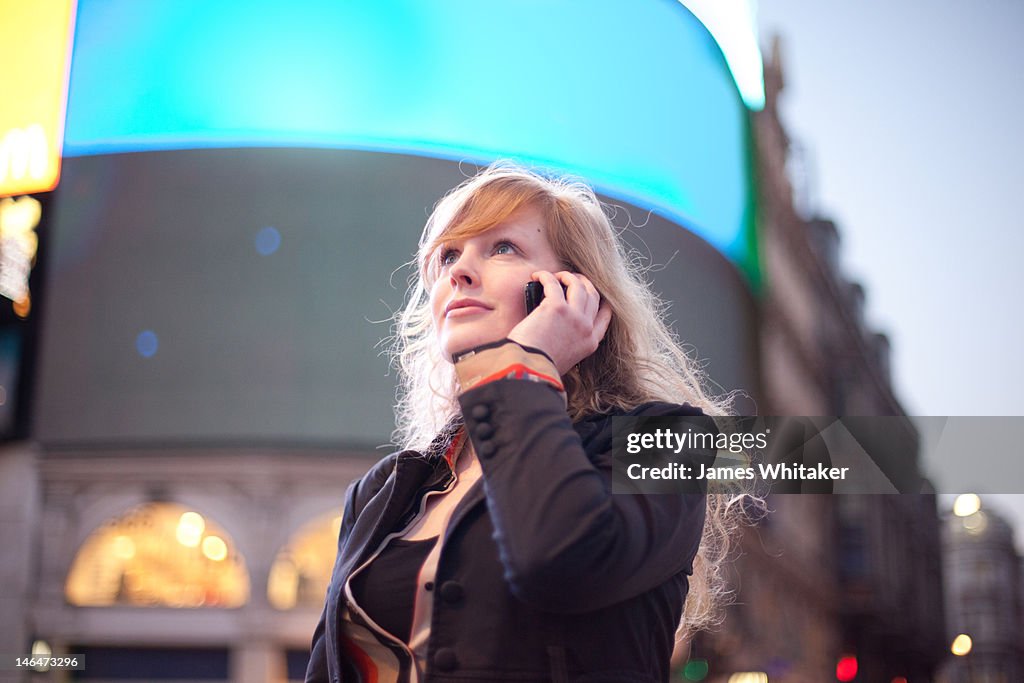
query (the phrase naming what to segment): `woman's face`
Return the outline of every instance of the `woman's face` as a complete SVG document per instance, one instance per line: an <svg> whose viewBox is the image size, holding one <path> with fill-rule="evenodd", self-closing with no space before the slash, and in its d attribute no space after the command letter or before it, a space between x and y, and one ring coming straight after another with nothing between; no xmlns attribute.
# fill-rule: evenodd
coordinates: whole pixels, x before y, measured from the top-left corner
<svg viewBox="0 0 1024 683"><path fill-rule="evenodd" d="M532 207L524 207L501 223L483 233L469 238L442 243L433 255L440 265L439 274L430 292L433 320L442 355L450 360L455 353L504 338L525 316L524 286L532 279L530 274L542 270L556 272L564 269L550 244L540 211Z"/></svg>

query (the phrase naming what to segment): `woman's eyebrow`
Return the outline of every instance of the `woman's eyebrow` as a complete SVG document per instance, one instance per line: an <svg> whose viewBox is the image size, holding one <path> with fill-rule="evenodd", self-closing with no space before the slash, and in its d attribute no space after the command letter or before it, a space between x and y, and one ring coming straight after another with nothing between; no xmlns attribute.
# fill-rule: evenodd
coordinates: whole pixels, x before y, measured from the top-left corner
<svg viewBox="0 0 1024 683"><path fill-rule="evenodd" d="M512 242L518 245L523 241L521 236L508 229L497 229L499 230L494 230L490 241L494 242L499 241L507 241Z"/></svg>

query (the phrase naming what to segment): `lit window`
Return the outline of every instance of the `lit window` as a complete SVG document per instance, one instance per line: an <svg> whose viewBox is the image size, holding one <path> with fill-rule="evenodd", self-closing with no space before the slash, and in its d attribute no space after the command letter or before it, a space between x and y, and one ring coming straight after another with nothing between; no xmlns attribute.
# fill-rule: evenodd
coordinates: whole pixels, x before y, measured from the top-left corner
<svg viewBox="0 0 1024 683"><path fill-rule="evenodd" d="M79 606L104 606L121 605L177 607L238 607L248 601L249 581L243 558L238 554L229 536L216 523L193 510L172 503L151 503L136 508L106 523L89 536L80 549L72 565L66 585L66 598L71 604Z"/></svg>
<svg viewBox="0 0 1024 683"><path fill-rule="evenodd" d="M271 569L268 582L268 601L278 609L289 609L299 606L321 607L326 594L337 549L337 543L342 516L330 514L308 523L293 535L292 539L277 555Z"/></svg>

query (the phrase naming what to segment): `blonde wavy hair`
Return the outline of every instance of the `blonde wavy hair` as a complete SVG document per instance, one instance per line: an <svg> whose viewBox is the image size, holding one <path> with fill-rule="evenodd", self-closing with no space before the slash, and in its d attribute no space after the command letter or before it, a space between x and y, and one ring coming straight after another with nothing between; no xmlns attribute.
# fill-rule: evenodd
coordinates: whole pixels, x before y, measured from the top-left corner
<svg viewBox="0 0 1024 683"><path fill-rule="evenodd" d="M434 253L444 241L464 239L485 232L527 206L541 211L550 244L567 269L588 277L612 310L611 324L597 351L563 376L570 417L575 421L589 414L631 409L648 401L670 401L699 407L708 415L729 415L732 396L712 397L700 367L690 358L665 322L666 305L649 288L639 254L627 252L593 190L584 183L563 177L549 177L505 161L493 164L455 188L439 201L424 227L404 308L396 316L396 332L391 350L400 374L394 441L402 448L424 450L440 430L459 415L457 384L453 365L442 356L433 325L429 295L439 270ZM721 622L728 593L721 570L742 515L742 495L709 494L706 520L677 637L683 638Z"/></svg>

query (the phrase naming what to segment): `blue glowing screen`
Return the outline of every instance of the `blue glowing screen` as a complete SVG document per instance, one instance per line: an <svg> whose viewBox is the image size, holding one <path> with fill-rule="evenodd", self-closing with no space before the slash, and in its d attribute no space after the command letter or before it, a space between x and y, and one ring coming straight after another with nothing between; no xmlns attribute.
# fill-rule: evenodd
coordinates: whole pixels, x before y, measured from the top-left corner
<svg viewBox="0 0 1024 683"><path fill-rule="evenodd" d="M666 0L442 0L335 0L219 2L200 0L79 0L65 135L65 156L210 147L310 147L372 150L480 162L506 157L583 176L603 193L655 211L691 229L751 273L751 187L747 112L717 44L702 24L679 3ZM272 236L262 238L257 249L274 245Z"/></svg>

